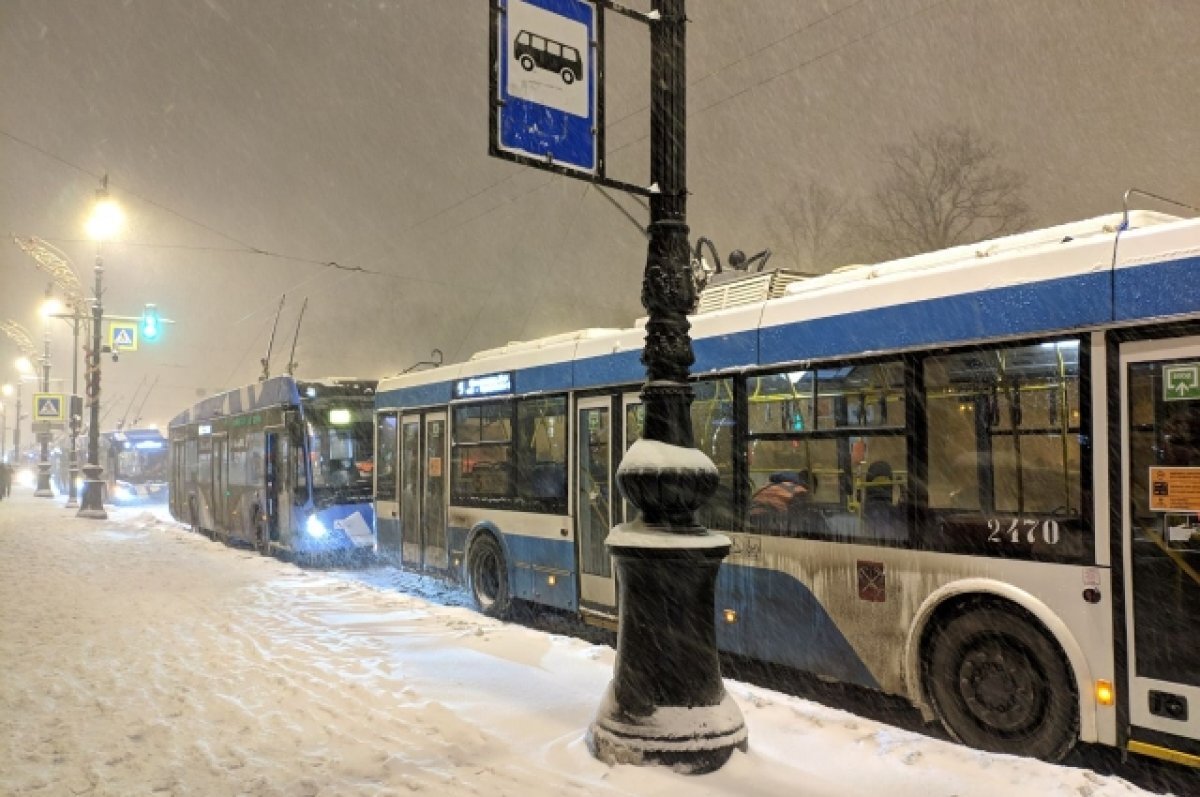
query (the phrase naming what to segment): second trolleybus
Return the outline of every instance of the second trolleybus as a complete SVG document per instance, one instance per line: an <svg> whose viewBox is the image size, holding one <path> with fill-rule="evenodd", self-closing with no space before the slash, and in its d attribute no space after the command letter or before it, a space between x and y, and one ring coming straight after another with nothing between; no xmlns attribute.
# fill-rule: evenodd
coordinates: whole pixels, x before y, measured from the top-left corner
<svg viewBox="0 0 1200 797"><path fill-rule="evenodd" d="M1059 760L1081 739L1200 765L1200 302L1200 222L1140 211L1109 216L795 282L771 272L708 288L692 321L695 346L692 416L696 443L720 471L720 487L699 513L701 523L733 541L717 581L716 632L722 650L905 696L959 741L992 750ZM383 380L376 399L376 512L379 549L406 565L462 576L483 610L500 615L516 600L554 606L603 624L617 619L615 572L604 542L613 526L632 518L613 481L623 453L642 431L642 324L626 330L588 330L481 352L468 361Z"/></svg>
<svg viewBox="0 0 1200 797"><path fill-rule="evenodd" d="M279 376L202 400L170 421L170 510L173 517L226 542L252 546L265 553L312 556L374 552L372 486L374 381L349 379L302 380L288 376Z"/></svg>

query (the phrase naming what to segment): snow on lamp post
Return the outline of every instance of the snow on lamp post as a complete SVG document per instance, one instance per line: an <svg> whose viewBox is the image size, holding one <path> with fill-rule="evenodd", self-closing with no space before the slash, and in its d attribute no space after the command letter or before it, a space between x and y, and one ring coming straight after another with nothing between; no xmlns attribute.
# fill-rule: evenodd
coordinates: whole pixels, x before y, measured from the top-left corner
<svg viewBox="0 0 1200 797"><path fill-rule="evenodd" d="M7 404L4 404L4 420L3 425L0 425L0 463L6 463L10 460L7 445ZM13 396L15 391L12 384L5 383L0 388L0 393L6 400ZM14 424L14 435L19 424L20 413L19 392L16 410L17 414Z"/></svg>
<svg viewBox="0 0 1200 797"><path fill-rule="evenodd" d="M721 562L730 550L730 540L697 524L694 513L718 486L718 473L712 461L694 446L690 412L693 394L687 378L694 359L687 317L697 303L686 220L685 73L685 0L653 0L651 35L651 181L660 189L650 197L650 240L641 298L649 316L642 360L648 375L641 394L645 408L644 435L625 454L616 477L624 496L641 511L638 520L615 527L606 542L614 558L617 574L619 614L618 647L614 675L588 733L588 745L595 757L610 763L660 764L697 774L722 767L735 749L746 749L747 735L741 710L724 689L717 652L714 609L716 576Z"/></svg>
<svg viewBox="0 0 1200 797"><path fill-rule="evenodd" d="M88 236L97 243L94 271L94 295L92 307L92 345L88 351L87 372L85 383L90 415L88 434L88 452L87 463L83 469L85 476L84 489L77 517L107 519L107 514L103 505L102 469L99 462L100 391L101 379L101 332L103 313L102 299L103 293L102 281L103 277L102 244L116 237L123 224L124 216L118 204L108 195L106 174L96 194L96 203L86 225Z"/></svg>

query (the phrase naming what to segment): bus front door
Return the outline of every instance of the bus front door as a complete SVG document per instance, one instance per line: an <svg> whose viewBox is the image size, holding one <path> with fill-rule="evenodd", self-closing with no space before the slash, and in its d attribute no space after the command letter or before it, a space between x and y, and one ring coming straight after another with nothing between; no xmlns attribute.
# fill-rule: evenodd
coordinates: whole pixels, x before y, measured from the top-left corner
<svg viewBox="0 0 1200 797"><path fill-rule="evenodd" d="M580 581L580 609L585 613L615 619L616 605L616 590L612 559L605 542L613 523L613 497L617 494L613 478L613 440L612 401L609 396L578 400L577 407L575 474L575 512Z"/></svg>
<svg viewBox="0 0 1200 797"><path fill-rule="evenodd" d="M1200 337L1123 343L1120 353L1122 476L1122 548L1125 589L1130 750L1153 755L1164 755L1163 750L1196 749L1200 736L1200 583Z"/></svg>
<svg viewBox="0 0 1200 797"><path fill-rule="evenodd" d="M447 414L442 412L402 416L400 424L400 543L402 564L419 569L446 570L449 564L446 523L446 472L445 463Z"/></svg>

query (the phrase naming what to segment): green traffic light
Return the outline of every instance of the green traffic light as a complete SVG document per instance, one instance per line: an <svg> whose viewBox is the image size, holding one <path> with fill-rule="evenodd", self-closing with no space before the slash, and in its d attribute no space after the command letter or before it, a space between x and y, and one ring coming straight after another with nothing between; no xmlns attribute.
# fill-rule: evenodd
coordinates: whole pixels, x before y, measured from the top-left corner
<svg viewBox="0 0 1200 797"><path fill-rule="evenodd" d="M148 341L152 341L158 338L160 330L160 323L157 310L153 304L146 304L141 323L141 334L143 338Z"/></svg>

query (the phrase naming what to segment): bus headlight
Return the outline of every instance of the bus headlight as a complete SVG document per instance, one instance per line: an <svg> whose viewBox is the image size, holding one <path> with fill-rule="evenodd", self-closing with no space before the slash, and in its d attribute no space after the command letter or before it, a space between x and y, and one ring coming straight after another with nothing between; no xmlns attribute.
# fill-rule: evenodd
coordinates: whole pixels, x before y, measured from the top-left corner
<svg viewBox="0 0 1200 797"><path fill-rule="evenodd" d="M306 522L306 532L312 537L318 539L325 537L328 531L325 525L314 515L308 518Z"/></svg>

